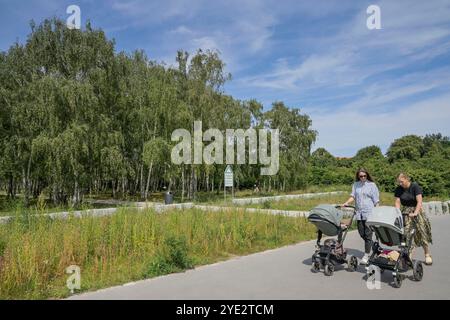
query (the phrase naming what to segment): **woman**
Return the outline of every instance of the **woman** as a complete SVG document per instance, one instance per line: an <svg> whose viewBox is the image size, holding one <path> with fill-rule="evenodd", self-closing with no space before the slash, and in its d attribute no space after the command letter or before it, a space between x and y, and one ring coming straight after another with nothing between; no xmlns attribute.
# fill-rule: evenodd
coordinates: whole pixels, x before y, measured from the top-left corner
<svg viewBox="0 0 450 320"><path fill-rule="evenodd" d="M414 245L423 247L425 256L425 265L432 265L432 259L428 245L432 243L431 226L429 221L422 209L422 189L416 182L412 182L407 174L403 173L400 173L397 178L399 186L395 189L395 207L401 209L404 218L405 232L407 236L410 234L410 229L415 221L416 231L413 237Z"/></svg>
<svg viewBox="0 0 450 320"><path fill-rule="evenodd" d="M356 215L358 231L360 236L364 241L365 245L365 253L360 262L362 264L367 264L372 245L372 231L366 224L367 217L371 213L373 208L379 204L379 191L367 170L361 168L356 173L355 183L353 184L350 198L342 206L346 206L355 200L356 208Z"/></svg>

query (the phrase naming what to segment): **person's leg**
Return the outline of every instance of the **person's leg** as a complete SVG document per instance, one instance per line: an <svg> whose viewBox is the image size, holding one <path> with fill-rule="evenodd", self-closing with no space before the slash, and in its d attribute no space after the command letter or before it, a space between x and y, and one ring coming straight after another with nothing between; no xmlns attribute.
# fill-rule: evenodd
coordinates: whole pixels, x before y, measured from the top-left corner
<svg viewBox="0 0 450 320"><path fill-rule="evenodd" d="M415 240L414 242L415 235L411 235L413 225L410 217L406 214L407 215L403 215L404 223L404 232L405 242L408 247L408 254L412 260L415 252Z"/></svg>
<svg viewBox="0 0 450 320"><path fill-rule="evenodd" d="M320 245L320 244L322 237L323 234L321 230L318 229L317 232L317 237L316 246L319 247Z"/></svg>
<svg viewBox="0 0 450 320"><path fill-rule="evenodd" d="M361 221L363 222L364 230L365 251L366 254L370 254L372 245L372 230L366 225L365 221Z"/></svg>
<svg viewBox="0 0 450 320"><path fill-rule="evenodd" d="M357 223L358 232L360 236L364 241L365 245L365 254L361 260L361 264L366 264L368 260L369 256L368 253L370 252L370 248L369 247L369 252L367 251L366 232L367 232L366 229L365 221L363 220L358 220Z"/></svg>
<svg viewBox="0 0 450 320"><path fill-rule="evenodd" d="M361 238L364 239L364 225L362 220L357 220L357 226L358 232Z"/></svg>
<svg viewBox="0 0 450 320"><path fill-rule="evenodd" d="M432 258L430 252L429 244L432 243L431 226L429 220L423 212L421 211L416 219L417 230L416 234L418 243L421 245L424 251L425 259L425 264L430 265L432 264Z"/></svg>
<svg viewBox="0 0 450 320"><path fill-rule="evenodd" d="M428 244L424 244L423 246L425 258L425 264L430 265L432 264L432 259L430 251Z"/></svg>

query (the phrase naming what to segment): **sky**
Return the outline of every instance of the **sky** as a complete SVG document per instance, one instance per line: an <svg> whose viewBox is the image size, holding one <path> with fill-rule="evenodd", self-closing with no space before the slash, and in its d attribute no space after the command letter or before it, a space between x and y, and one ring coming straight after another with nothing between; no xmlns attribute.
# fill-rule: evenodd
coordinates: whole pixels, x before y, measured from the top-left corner
<svg viewBox="0 0 450 320"><path fill-rule="evenodd" d="M267 111L274 101L283 101L287 106L299 109L310 116L319 136L313 148L324 147L336 156L351 157L364 146L379 145L384 153L393 140L407 134L422 135L439 132L450 137L450 0L324 1L280 0L274 1L238 0L218 1L192 0L188 1L174 0L155 1L149 0L118 0L74 1L48 0L34 1L0 0L0 51L6 50L16 41L23 43L30 31L29 20L39 22L45 18L56 16L65 20L70 16L66 12L68 5L78 5L81 10L81 25L89 20L95 28L102 28L109 38L115 38L117 51L131 52L142 48L150 59L174 65L177 49L194 53L198 48L218 50L226 64L226 70L232 74L232 80L225 85L225 92L240 100L257 99ZM381 29L368 30L366 22L369 16L367 9L371 4L380 7Z"/></svg>

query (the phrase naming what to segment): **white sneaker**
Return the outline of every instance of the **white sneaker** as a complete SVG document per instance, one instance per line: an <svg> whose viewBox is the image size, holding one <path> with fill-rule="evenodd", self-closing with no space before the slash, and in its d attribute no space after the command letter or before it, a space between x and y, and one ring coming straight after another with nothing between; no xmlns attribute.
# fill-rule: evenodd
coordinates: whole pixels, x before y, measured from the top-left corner
<svg viewBox="0 0 450 320"><path fill-rule="evenodd" d="M365 254L362 259L361 258L360 264L366 265L369 259L369 254Z"/></svg>

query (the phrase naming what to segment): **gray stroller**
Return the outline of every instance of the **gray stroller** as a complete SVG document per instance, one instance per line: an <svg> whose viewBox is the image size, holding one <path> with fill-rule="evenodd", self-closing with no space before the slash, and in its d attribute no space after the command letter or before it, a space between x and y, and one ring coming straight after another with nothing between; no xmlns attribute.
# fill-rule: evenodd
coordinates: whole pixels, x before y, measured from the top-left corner
<svg viewBox="0 0 450 320"><path fill-rule="evenodd" d="M340 206L328 205L323 204L312 209L307 219L316 226L318 235L316 245L317 248L312 257L312 272L319 272L322 266L324 269L324 274L327 276L332 276L335 269L335 265L347 264L349 271L356 271L359 262L355 256L348 256L343 244L349 228L352 224L355 213L355 208L350 206L345 207L352 211L351 219L349 225L343 225L341 224L344 214ZM322 245L321 240L323 234L329 236L337 236L337 239L326 239Z"/></svg>
<svg viewBox="0 0 450 320"><path fill-rule="evenodd" d="M397 288L401 287L402 281L405 277L404 273L411 269L413 270L413 279L417 281L422 280L423 274L423 267L421 261L411 259L412 240L415 232L415 219L413 223L410 236L408 242L406 242L404 231L403 218L400 210L394 207L385 206L375 207L369 216L366 223L374 232L378 241L373 242L372 253L366 266L366 270L370 270L370 265L374 265L380 268L381 274L385 270L391 270L393 277L393 285ZM396 247L399 249L393 250L388 250L384 249L380 246L379 242L389 247ZM371 271L373 274L375 271Z"/></svg>

